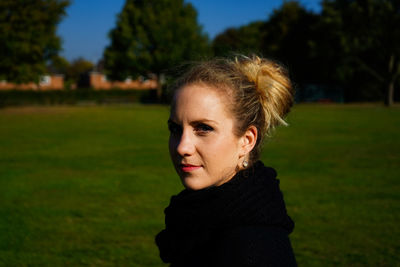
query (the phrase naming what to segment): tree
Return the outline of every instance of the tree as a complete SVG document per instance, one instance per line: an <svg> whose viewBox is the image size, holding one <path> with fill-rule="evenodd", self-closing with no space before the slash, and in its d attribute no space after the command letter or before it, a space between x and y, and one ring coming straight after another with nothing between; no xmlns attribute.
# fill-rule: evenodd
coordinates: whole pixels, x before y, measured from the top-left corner
<svg viewBox="0 0 400 267"><path fill-rule="evenodd" d="M129 76L134 77L151 73L156 75L160 81L161 74L181 61L194 59L206 55L209 49L208 39L197 22L197 14L195 9L190 3L186 3L182 0L127 0L123 9L118 16L117 25L110 33L111 44L106 49L104 53L105 67L105 71L108 77L113 80L123 80Z"/></svg>
<svg viewBox="0 0 400 267"><path fill-rule="evenodd" d="M314 52L314 47L315 31L314 26L318 20L318 15L307 10L296 1L286 1L279 9L275 10L261 30L264 32L262 43L263 55L274 58L282 62L287 65L296 83L301 83L320 82L318 78L319 67L316 63L317 56Z"/></svg>
<svg viewBox="0 0 400 267"><path fill-rule="evenodd" d="M83 83L84 86L85 82L86 81L82 81L83 76L87 76L88 73L93 70L94 66L93 62L88 61L83 58L78 58L70 63L67 69L66 74L66 78L67 82L71 84L74 83L79 85L79 83Z"/></svg>
<svg viewBox="0 0 400 267"><path fill-rule="evenodd" d="M229 28L216 36L212 43L214 54L217 56L224 56L232 52L236 52L244 54L253 53L260 53L262 44L263 34L262 28L266 22L260 21L256 21L243 26L236 28Z"/></svg>
<svg viewBox="0 0 400 267"><path fill-rule="evenodd" d="M60 56L56 56L58 57L54 57L50 64L48 65L47 70L49 73L56 74L64 74L64 83L66 88L70 88L72 84L84 86L88 86L87 75L90 71L92 71L95 67L93 63L80 57L80 58L74 60L70 63L64 58Z"/></svg>
<svg viewBox="0 0 400 267"><path fill-rule="evenodd" d="M384 98L385 105L389 106L393 105L394 88L398 81L400 76L400 1L396 0L324 0L322 4L323 6L322 18L324 27L329 30L332 35L330 42L335 44L341 48L336 53L337 72L341 74L343 80L355 85L354 89L361 88L358 93L374 93L372 92L366 92L366 88L372 90L377 87L382 89L381 91Z"/></svg>
<svg viewBox="0 0 400 267"><path fill-rule="evenodd" d="M45 73L47 62L51 59L56 56L61 47L61 43L60 39L56 34L56 26L65 14L65 9L69 4L69 0L21 0L17 1L11 0L0 0L0 49L1 53L0 66L0 79L18 83L29 82L39 82L39 76Z"/></svg>
<svg viewBox="0 0 400 267"><path fill-rule="evenodd" d="M65 58L61 56L57 55L58 56L54 56L48 63L47 68L47 72L53 74L66 74L68 69L70 65L69 61Z"/></svg>

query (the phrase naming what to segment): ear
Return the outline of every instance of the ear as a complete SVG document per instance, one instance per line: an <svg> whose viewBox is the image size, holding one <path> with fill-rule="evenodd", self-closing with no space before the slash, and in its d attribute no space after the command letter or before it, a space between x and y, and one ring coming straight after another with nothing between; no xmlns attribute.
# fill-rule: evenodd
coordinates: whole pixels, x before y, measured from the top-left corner
<svg viewBox="0 0 400 267"><path fill-rule="evenodd" d="M241 151L240 156L242 157L246 155L251 152L255 145L257 140L258 132L256 127L254 126L250 126L241 138L241 148L240 146Z"/></svg>

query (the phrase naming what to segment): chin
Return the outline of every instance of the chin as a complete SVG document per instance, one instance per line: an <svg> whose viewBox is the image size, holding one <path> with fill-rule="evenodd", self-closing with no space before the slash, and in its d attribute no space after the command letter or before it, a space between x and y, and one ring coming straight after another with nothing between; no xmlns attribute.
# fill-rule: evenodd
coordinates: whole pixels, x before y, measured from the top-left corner
<svg viewBox="0 0 400 267"><path fill-rule="evenodd" d="M193 190L194 191L203 189L210 186L211 185L205 185L204 183L196 181L196 179L190 178L182 178L182 183L185 188L189 190Z"/></svg>

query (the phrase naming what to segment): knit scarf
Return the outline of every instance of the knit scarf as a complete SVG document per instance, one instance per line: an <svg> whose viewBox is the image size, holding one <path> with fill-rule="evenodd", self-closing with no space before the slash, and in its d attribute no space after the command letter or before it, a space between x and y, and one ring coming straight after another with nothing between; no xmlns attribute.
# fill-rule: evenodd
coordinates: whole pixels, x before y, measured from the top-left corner
<svg viewBox="0 0 400 267"><path fill-rule="evenodd" d="M228 182L219 186L193 191L186 189L171 198L170 204L165 210L165 220L166 228L156 236L156 242L159 248L161 259L165 262L175 262L190 255L196 248L209 241L214 233L219 230L237 226L276 226L284 229L291 233L295 225L287 214L282 194L279 188L279 182L276 178L276 171L272 168L264 166L262 162L258 161L251 167L239 172Z"/></svg>

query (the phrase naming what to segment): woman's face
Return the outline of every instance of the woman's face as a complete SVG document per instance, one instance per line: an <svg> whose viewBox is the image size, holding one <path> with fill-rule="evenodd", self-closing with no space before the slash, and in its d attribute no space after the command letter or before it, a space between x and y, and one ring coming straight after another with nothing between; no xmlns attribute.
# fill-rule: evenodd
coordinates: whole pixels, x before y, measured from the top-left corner
<svg viewBox="0 0 400 267"><path fill-rule="evenodd" d="M243 157L242 138L235 136L233 132L234 123L234 119L229 113L222 95L215 89L203 84L189 84L178 90L176 94L173 108L168 122L170 131L169 146L170 155L175 168L181 179L184 186L189 189L193 190L197 190L212 186L217 186L222 184L229 180L235 175L238 170L239 163Z"/></svg>

